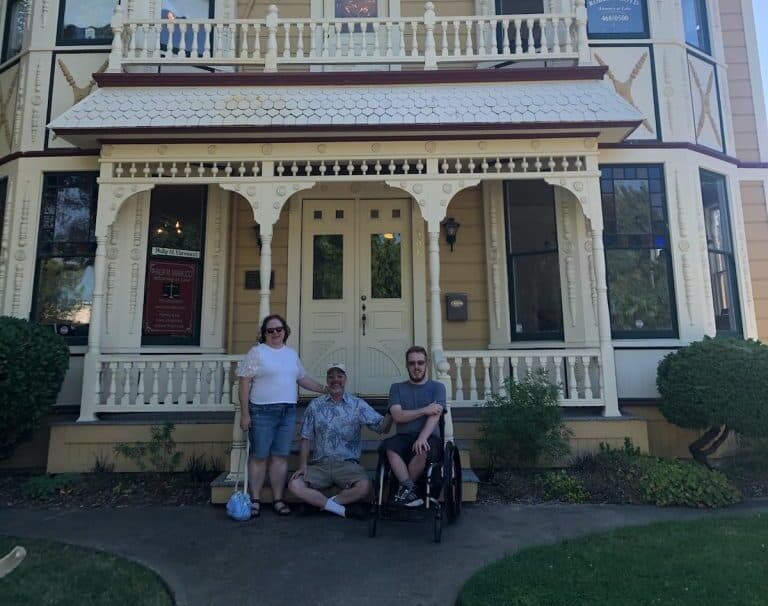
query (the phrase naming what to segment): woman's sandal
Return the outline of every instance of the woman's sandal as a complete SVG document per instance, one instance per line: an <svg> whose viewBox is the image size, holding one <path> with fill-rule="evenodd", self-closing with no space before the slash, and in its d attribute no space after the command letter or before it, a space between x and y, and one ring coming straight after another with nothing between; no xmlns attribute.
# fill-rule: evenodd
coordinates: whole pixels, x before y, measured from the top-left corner
<svg viewBox="0 0 768 606"><path fill-rule="evenodd" d="M291 514L291 511L287 504L281 499L273 501L272 506L275 513L280 516L287 516Z"/></svg>
<svg viewBox="0 0 768 606"><path fill-rule="evenodd" d="M260 501L257 499L252 499L251 504L251 517L259 517L260 515Z"/></svg>

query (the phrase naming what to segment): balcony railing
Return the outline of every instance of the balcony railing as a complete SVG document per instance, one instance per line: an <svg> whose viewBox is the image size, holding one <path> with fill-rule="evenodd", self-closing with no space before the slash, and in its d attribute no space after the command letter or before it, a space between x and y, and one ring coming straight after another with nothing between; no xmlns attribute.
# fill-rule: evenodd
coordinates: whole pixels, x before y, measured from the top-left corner
<svg viewBox="0 0 768 606"><path fill-rule="evenodd" d="M558 387L560 404L565 407L602 407L604 403L602 388L602 362L599 349L568 349L556 350L444 351L449 367L450 385L448 399L452 406L472 406L481 404L492 395L500 392L507 376L521 381L528 373L538 370L546 371L551 382Z"/></svg>
<svg viewBox="0 0 768 606"><path fill-rule="evenodd" d="M119 5L112 19L113 41L108 71L120 71L131 65L160 65L259 68L272 73L285 66L348 65L414 65L429 69L452 64L486 62L493 63L552 60L569 60L575 63L588 60L585 0L565 0L563 12L542 14L438 17L431 2L426 2L423 16L393 18L281 19L276 5L271 5L264 19L152 19L125 18Z"/></svg>

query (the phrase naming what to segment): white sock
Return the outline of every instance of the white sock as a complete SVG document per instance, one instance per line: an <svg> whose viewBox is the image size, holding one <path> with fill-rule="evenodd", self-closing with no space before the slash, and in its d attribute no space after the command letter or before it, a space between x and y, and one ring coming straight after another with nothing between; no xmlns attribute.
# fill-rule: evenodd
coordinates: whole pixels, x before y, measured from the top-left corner
<svg viewBox="0 0 768 606"><path fill-rule="evenodd" d="M333 497L327 499L326 504L325 502L324 510L328 511L341 517L345 517L345 507L335 501Z"/></svg>

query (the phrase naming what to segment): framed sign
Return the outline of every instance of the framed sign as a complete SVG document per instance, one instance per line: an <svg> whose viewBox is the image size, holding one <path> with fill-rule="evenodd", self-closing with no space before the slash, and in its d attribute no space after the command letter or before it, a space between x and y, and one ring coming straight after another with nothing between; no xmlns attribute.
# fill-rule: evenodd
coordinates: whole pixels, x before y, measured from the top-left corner
<svg viewBox="0 0 768 606"><path fill-rule="evenodd" d="M589 38L649 38L649 33L646 0L586 0L588 18L587 28Z"/></svg>
<svg viewBox="0 0 768 606"><path fill-rule="evenodd" d="M146 284L146 292L143 330L145 335L180 337L192 337L196 326L196 310L198 265L195 261L151 259L148 264Z"/></svg>

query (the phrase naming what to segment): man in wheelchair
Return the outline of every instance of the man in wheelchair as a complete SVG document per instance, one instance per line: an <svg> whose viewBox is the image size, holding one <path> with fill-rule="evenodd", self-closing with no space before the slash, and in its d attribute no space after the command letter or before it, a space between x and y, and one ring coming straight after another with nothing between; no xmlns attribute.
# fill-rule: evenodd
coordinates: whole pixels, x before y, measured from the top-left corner
<svg viewBox="0 0 768 606"><path fill-rule="evenodd" d="M288 487L302 501L343 517L347 517L357 512L348 509L349 505L368 497L370 490L370 482L366 471L360 464L362 446L361 433L363 425L382 434L390 430L392 418L388 415L384 417L371 408L365 401L346 392L346 367L340 363L331 363L327 370L327 393L312 400L306 410L300 432L301 437L298 469L291 477ZM337 495L327 498L322 491L335 486L341 490ZM311 464L308 464L311 448L314 454Z"/></svg>
<svg viewBox="0 0 768 606"><path fill-rule="evenodd" d="M442 441L439 432L439 421L446 408L446 391L444 385L427 378L428 355L422 346L411 346L406 353L406 364L409 377L408 381L392 384L389 394L389 410L396 425L397 433L382 442L381 450L385 452L391 469L399 484L394 500L394 504L409 507L417 507L424 504L423 499L419 497L415 489L415 484L421 476L428 462L441 462L443 454Z"/></svg>

